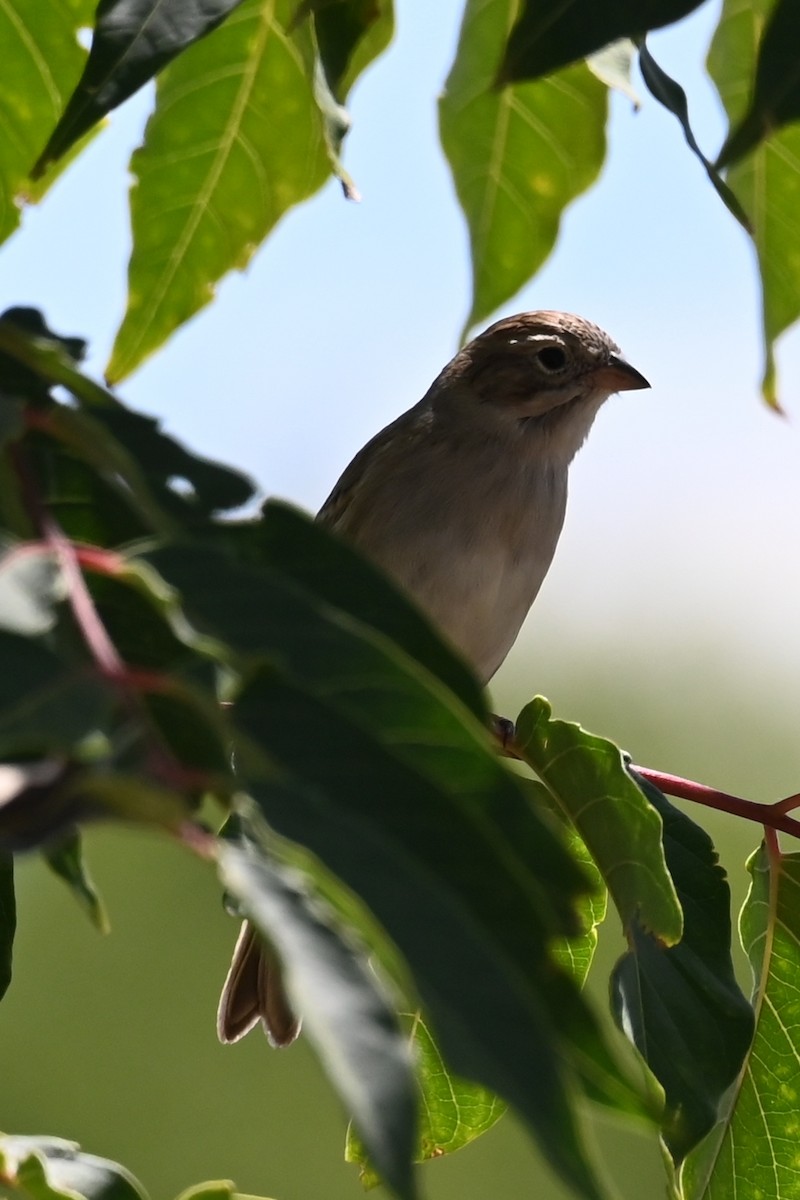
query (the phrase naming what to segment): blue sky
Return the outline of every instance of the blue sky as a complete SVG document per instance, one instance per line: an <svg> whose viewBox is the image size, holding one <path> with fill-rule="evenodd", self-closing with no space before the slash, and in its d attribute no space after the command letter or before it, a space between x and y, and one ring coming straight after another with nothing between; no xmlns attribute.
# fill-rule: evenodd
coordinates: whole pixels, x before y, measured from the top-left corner
<svg viewBox="0 0 800 1200"><path fill-rule="evenodd" d="M567 212L558 249L535 280L503 310L563 307L603 325L653 384L652 391L611 398L573 468L567 525L554 567L497 691L511 702L557 679L563 646L622 646L633 669L669 672L673 646L691 644L704 662L725 658L726 670L756 675L787 701L798 700L800 577L797 566L800 339L788 335L779 354L785 421L761 405L758 288L751 246L715 196L674 121L640 88L645 107L637 114L623 97L613 97L609 158L599 183ZM423 5L399 0L397 40L354 90L346 163L364 197L360 205L347 204L335 183L285 219L245 273L224 280L214 303L120 389L126 399L163 420L193 447L251 471L263 489L314 510L362 442L418 398L453 351L470 300L466 232L438 143L435 102L455 50L460 12L459 0ZM1 253L0 304L29 303L42 307L54 328L91 339L91 369L102 371L123 306L128 241L126 165L151 101L143 95L124 107ZM650 40L657 59L686 85L700 141L712 155L724 135L721 112L701 66L720 5L711 2L692 18Z"/></svg>

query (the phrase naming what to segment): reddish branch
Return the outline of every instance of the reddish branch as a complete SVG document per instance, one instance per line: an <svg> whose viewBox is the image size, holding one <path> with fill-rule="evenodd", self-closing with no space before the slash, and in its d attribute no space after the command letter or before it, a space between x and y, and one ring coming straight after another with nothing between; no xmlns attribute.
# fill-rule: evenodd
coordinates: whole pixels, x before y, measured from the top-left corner
<svg viewBox="0 0 800 1200"><path fill-rule="evenodd" d="M800 822L786 815L788 809L800 806L800 796L792 796L772 804L761 804L738 797L677 776L634 765L632 769L667 794L733 814L758 823L765 827L784 832L800 838Z"/></svg>

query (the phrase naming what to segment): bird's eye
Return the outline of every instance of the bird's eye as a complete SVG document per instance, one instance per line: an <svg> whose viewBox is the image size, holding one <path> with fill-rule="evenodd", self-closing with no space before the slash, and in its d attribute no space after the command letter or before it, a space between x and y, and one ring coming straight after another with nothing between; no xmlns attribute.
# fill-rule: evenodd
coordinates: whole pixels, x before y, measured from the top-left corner
<svg viewBox="0 0 800 1200"><path fill-rule="evenodd" d="M562 348L555 346L550 346L539 351L536 357L547 373L557 373L563 370L567 364L567 357L566 353Z"/></svg>

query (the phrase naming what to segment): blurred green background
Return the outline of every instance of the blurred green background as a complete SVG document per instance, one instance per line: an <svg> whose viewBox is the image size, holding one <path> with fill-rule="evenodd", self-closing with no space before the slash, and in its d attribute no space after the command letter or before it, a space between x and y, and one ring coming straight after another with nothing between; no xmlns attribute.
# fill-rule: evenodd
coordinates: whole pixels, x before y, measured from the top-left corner
<svg viewBox="0 0 800 1200"><path fill-rule="evenodd" d="M606 327L654 389L611 399L572 469L570 507L558 554L528 624L492 689L496 711L512 716L536 692L550 697L555 713L617 740L639 762L766 802L800 790L800 748L796 731L800 684L798 533L800 454L797 421L781 421L759 404L758 295L750 244L719 203L673 120L651 100L635 115L626 99L613 97L609 161L597 186L569 210L557 252L506 312L539 307L577 311ZM237 927L223 912L212 871L164 840L126 831L96 830L87 838L91 866L111 912L112 934L98 937L59 883L36 861L21 861L15 977L0 1010L0 1129L65 1136L134 1170L155 1200L205 1178L232 1178L240 1190L288 1200L354 1200L361 1194L356 1171L342 1162L345 1118L305 1044L274 1053L258 1033L231 1049L217 1045L213 1017ZM346 206L335 183L284 221L246 273L223 282L217 301L123 386L121 393L199 451L249 469L264 489L315 511L358 446L420 396L454 350L470 289L465 236L437 139L435 98L450 67L462 0L398 1L398 39L356 88L346 162L365 198L361 206ZM123 309L127 247L126 168L150 103L149 94L125 105L3 251L0 304L37 304L54 329L90 338L90 369L100 374ZM512 1116L473 1146L422 1170L428 1200L566 1200ZM692 19L649 39L654 55L689 88L694 128L711 155L724 134L720 110L701 68L720 3L710 0ZM653 1140L605 1121L590 1130L623 1200L663 1195L663 1173ZM759 829L705 809L692 813L715 837L738 908L746 892L745 858L759 841ZM783 399L788 412L799 413L800 341L794 332L779 347ZM591 987L603 1006L609 967L621 948L617 917L609 917Z"/></svg>

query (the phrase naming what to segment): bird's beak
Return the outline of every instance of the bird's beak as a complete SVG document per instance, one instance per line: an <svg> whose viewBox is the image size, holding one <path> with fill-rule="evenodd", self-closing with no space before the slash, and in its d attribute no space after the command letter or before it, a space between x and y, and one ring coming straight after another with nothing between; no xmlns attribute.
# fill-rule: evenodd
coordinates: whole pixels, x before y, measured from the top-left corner
<svg viewBox="0 0 800 1200"><path fill-rule="evenodd" d="M607 364L592 371L592 381L598 386L606 388L611 392L644 389L651 386L646 378L623 358L618 355L611 355Z"/></svg>

